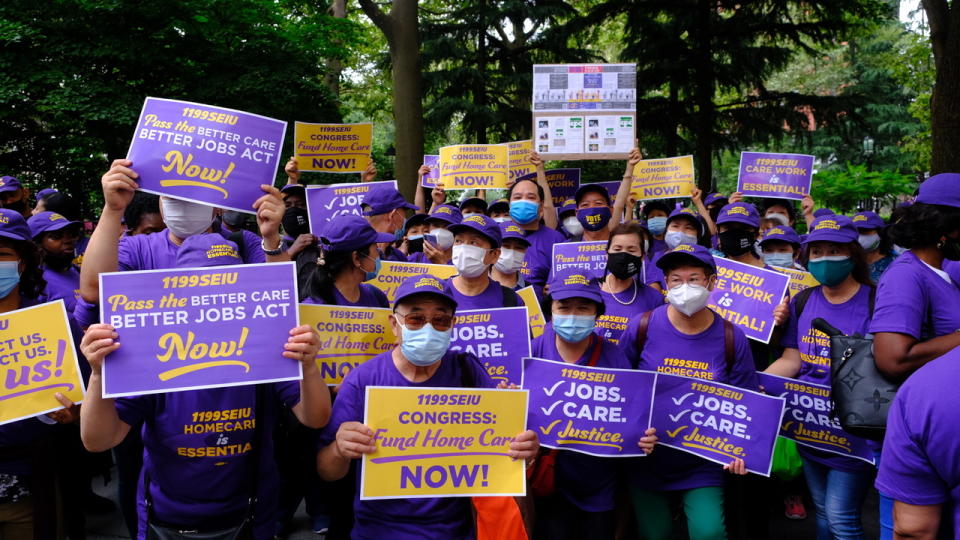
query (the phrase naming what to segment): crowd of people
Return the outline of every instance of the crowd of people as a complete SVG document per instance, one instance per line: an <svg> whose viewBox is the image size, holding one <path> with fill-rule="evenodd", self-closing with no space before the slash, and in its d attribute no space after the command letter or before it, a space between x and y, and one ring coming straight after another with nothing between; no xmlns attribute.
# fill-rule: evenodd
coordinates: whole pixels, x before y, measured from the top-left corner
<svg viewBox="0 0 960 540"><path fill-rule="evenodd" d="M705 368L690 375L759 391L758 372L830 385L830 349L812 321L821 317L846 334L873 334L876 365L890 381L905 381L892 406L885 440L874 444L877 464L798 446L803 475L791 481L748 474L742 459L721 465L660 445L653 425L634 443L647 457L614 460L565 450L555 451L555 491L516 499L523 526L496 537L550 539L670 539L684 531L692 539L769 538L772 511L803 520L809 499L819 539L865 538L862 510L871 485L879 489L882 538L933 538L960 534L960 420L951 409L952 390L960 377L960 236L960 174L938 174L922 182L914 199L894 207L888 220L869 210L841 216L805 196L798 208L788 199L747 200L743 195L693 192L689 200L633 201L632 172L642 156L633 149L615 197L601 184L583 183L573 198L555 208L541 157L530 154L536 177L512 182L504 199L488 200L482 190L451 205L443 188L419 189L412 203L394 188L374 190L352 214L334 217L313 236L306 197L295 158L286 163L288 182L281 190L267 184L248 214L138 191L137 163L117 159L101 179L105 204L89 237L73 199L48 187L35 194L10 175L0 181L0 313L63 299L88 385L82 406L58 395L62 410L0 426L0 540L84 538L84 512L111 508L89 488L93 477L116 468L120 509L132 538L270 539L289 535L294 513L304 499L314 532L334 538L478 538L477 512L466 497L359 500L360 457L376 451L377 439L363 420L367 386L514 387L495 383L476 357L449 348L457 311L523 306L516 291L532 285L548 323L531 343L532 356L578 365L654 371L668 357L696 361ZM102 366L121 345L123 331L99 321L100 273L295 260L300 303L389 308L396 346L353 369L339 386L328 389L316 366L319 338L309 325L291 329L282 355L302 365L301 381L205 389L109 399L102 397ZM777 327L769 343L754 341L707 306L721 257L759 268L806 270L820 283L802 296L784 297L771 315ZM247 449L226 458L176 452L210 435L182 429L196 411L226 411L251 410L254 421L229 434ZM574 270L552 271L552 246L576 241L605 241L607 257L603 279L580 279ZM385 260L453 265L454 278L411 277L398 287L393 303L371 283ZM509 454L534 470L545 453L534 430L515 434ZM362 180L376 179L370 167Z"/></svg>

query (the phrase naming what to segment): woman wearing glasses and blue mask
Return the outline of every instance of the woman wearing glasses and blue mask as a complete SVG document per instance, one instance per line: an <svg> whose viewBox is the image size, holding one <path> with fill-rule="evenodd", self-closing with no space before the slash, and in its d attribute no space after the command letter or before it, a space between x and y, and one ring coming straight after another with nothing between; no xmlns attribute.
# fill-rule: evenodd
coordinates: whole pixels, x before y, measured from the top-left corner
<svg viewBox="0 0 960 540"><path fill-rule="evenodd" d="M346 376L335 401L331 421L321 434L317 465L322 478L331 481L344 477L355 459L376 451L378 442L371 428L363 424L366 387L371 386L425 387L481 387L492 388L496 386L477 359L471 354L452 352L449 348L457 304L445 283L431 276L415 276L404 281L398 289L391 319L392 330L399 339L399 344L356 368ZM355 519L352 538L418 539L422 538L465 539L474 537L470 498L443 498L391 499L360 501L358 496L354 502ZM540 447L535 432L528 430L517 435L509 445L509 456L516 459L532 459Z"/></svg>
<svg viewBox="0 0 960 540"><path fill-rule="evenodd" d="M590 456L566 450L559 450L556 455L555 476L556 493L536 500L536 538L553 539L579 538L610 539L614 538L617 521L615 514L615 491L618 475L617 459ZM543 301L550 319L541 336L532 341L531 350L534 357L579 365L623 369L630 368L622 354L613 343L594 333L597 317L604 314L604 304L599 286L581 270L569 270L557 273L549 283L550 293ZM649 429L638 444L645 453L652 452L656 439L655 430Z"/></svg>

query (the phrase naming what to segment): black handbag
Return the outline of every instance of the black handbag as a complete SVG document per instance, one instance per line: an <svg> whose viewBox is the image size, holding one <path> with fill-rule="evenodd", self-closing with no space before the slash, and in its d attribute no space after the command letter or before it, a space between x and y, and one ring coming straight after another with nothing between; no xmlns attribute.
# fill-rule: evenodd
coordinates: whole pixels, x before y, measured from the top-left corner
<svg viewBox="0 0 960 540"><path fill-rule="evenodd" d="M874 360L872 336L845 335L822 318L816 318L813 322L813 327L829 336L831 345L831 371L832 379L831 399L833 407L833 414L839 421L844 430L853 435L873 441L882 441L885 433L888 413L899 385L888 380L877 368Z"/></svg>

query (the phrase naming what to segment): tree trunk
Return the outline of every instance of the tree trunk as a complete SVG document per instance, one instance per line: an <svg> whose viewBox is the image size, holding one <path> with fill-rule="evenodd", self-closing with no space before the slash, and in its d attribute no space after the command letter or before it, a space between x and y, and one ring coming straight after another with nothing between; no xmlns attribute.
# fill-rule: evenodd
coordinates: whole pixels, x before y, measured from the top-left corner
<svg viewBox="0 0 960 540"><path fill-rule="evenodd" d="M392 65L393 97L393 110L395 122L395 174L400 190L408 200L413 200L418 182L417 171L423 160L424 135L423 130L422 79L420 60L420 41L417 0L395 0L389 13L385 15L372 0L360 0L360 7L384 34L388 42Z"/></svg>
<svg viewBox="0 0 960 540"><path fill-rule="evenodd" d="M329 89L334 98L339 102L340 86L339 82L343 67L343 62L338 58L333 58L327 61L327 72L324 76L324 83ZM341 19L346 18L346 0L333 0L328 11L329 15L335 18Z"/></svg>
<svg viewBox="0 0 960 540"><path fill-rule="evenodd" d="M695 26L700 37L694 52L695 103L697 108L695 119L695 161L697 185L704 193L708 193L712 184L712 166L713 136L715 108L713 100L714 94L714 85L713 62L711 47L712 36L711 21L711 0L699 0L697 7L696 22Z"/></svg>
<svg viewBox="0 0 960 540"><path fill-rule="evenodd" d="M481 16L477 26L478 32L477 63L477 71L480 75L480 79L477 83L475 91L475 103L480 110L486 112L487 102L486 81L484 80L487 67L486 10L486 0L480 0L480 10ZM478 144L487 144L488 140L486 123L481 115L480 119L474 127L475 133L475 139Z"/></svg>
<svg viewBox="0 0 960 540"><path fill-rule="evenodd" d="M936 65L936 77L931 102L931 116L932 150L930 173L935 174L946 172L960 172L960 110L960 6L955 1L951 7L946 0L923 0L923 6L927 14L931 31L930 37Z"/></svg>

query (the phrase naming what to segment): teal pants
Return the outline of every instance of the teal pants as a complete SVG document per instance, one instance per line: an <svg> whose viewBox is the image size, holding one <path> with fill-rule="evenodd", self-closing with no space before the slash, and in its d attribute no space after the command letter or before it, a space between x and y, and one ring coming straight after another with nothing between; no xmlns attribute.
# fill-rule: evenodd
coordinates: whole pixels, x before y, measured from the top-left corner
<svg viewBox="0 0 960 540"><path fill-rule="evenodd" d="M726 540L727 536L724 521L724 496L722 487L703 487L681 492L682 500L690 538L698 540ZM670 540L673 534L673 524L670 500L670 492L660 492L631 489L631 494L640 536L643 540Z"/></svg>

